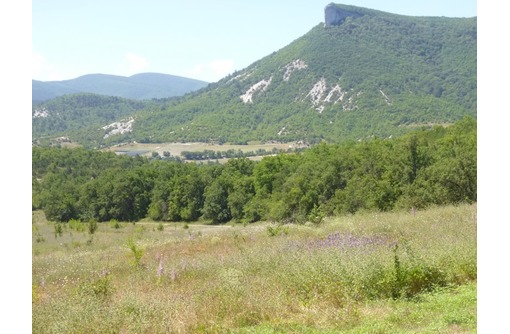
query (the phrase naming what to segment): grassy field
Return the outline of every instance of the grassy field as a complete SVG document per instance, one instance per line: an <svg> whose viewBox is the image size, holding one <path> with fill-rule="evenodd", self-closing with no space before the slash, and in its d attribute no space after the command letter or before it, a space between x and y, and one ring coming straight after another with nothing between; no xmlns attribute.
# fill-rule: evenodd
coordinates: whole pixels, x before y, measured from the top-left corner
<svg viewBox="0 0 510 334"><path fill-rule="evenodd" d="M88 231L91 225L74 223L61 226L46 221L42 212L34 212L32 228L32 333L475 333L477 321L477 243L476 204L427 209L413 214L407 212L385 213L362 213L350 216L327 218L321 225L277 225L269 223L217 226L198 224L140 222L136 223L101 223L92 235Z"/></svg>
<svg viewBox="0 0 510 334"><path fill-rule="evenodd" d="M192 143L166 143L150 144L134 143L118 145L107 149L110 151L119 152L119 151L126 152L147 152L143 156L151 156L151 152L158 152L161 157L165 151L170 152L172 156L180 156L181 152L186 151L194 152L207 150L218 151L227 151L232 149L236 151L240 150L243 152L256 151L259 149L264 149L270 152L273 148L286 150L290 148L298 148L304 146L296 143L250 143L247 145L213 144L201 143L195 142L197 143L190 142Z"/></svg>

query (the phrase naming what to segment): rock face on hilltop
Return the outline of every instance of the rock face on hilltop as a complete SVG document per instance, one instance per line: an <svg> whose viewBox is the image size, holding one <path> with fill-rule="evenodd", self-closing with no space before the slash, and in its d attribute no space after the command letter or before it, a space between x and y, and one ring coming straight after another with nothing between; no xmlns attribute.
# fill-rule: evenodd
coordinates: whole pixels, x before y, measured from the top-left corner
<svg viewBox="0 0 510 334"><path fill-rule="evenodd" d="M338 7L333 3L329 3L325 8L325 26L339 25L348 17L355 17L353 18L361 17L363 14L357 12L349 11Z"/></svg>

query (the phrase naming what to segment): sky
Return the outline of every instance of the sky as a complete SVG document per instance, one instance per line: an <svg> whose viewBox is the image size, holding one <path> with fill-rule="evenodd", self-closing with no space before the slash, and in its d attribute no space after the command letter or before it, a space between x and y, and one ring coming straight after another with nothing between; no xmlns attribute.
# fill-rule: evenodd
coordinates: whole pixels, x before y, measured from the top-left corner
<svg viewBox="0 0 510 334"><path fill-rule="evenodd" d="M286 46L324 21L324 7L331 1L303 0L267 0L251 1L229 0L149 0L145 1L91 0L32 0L32 79L46 81L72 79L85 74L98 73L128 76L139 73L150 72L170 74L212 82L217 81L236 70L241 70L256 61ZM477 15L476 0L358 0L353 0L341 3L404 15L421 16L472 17Z"/></svg>

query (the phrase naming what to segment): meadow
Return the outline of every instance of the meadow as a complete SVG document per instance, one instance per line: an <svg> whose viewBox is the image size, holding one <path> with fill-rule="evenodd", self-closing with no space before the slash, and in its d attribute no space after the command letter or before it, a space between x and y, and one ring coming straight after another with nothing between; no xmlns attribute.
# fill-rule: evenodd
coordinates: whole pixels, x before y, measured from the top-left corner
<svg viewBox="0 0 510 334"><path fill-rule="evenodd" d="M249 224L163 223L144 221L132 223L114 221L96 224L73 221L63 224L48 222L41 211L33 211L32 232L32 333L475 333L477 321L477 204L454 206L433 207L426 210L390 212L360 212L350 215L332 217L313 223L283 225L267 222Z"/></svg>
<svg viewBox="0 0 510 334"><path fill-rule="evenodd" d="M226 151L230 150L246 152L255 151L262 149L269 151L274 149L281 150L286 150L290 148L303 147L305 145L296 142L288 143L281 143L277 142L271 143L267 143L251 142L246 145L222 144L213 144L198 142L190 142L186 143L159 143L155 144L151 143L133 143L116 145L105 150L108 151L127 153L132 152L146 152L140 155L151 157L152 152L156 152L161 156L163 156L165 151L170 153L173 156L180 156L182 152L187 151L193 152L209 150L216 151Z"/></svg>

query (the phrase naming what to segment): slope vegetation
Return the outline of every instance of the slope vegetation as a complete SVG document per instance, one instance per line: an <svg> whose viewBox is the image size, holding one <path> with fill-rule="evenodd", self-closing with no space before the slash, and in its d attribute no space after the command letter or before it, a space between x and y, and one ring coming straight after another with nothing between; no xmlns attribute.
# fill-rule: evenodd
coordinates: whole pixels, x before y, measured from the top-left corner
<svg viewBox="0 0 510 334"><path fill-rule="evenodd" d="M134 120L132 116L138 111L148 107L156 102L131 100L113 96L106 96L88 93L77 93L62 96L34 105L32 112L32 140L38 144L46 138L63 137L67 140L77 141L88 146L96 147L109 142L108 138L112 139L119 138L111 135L121 134L125 140L131 131L131 127Z"/></svg>

